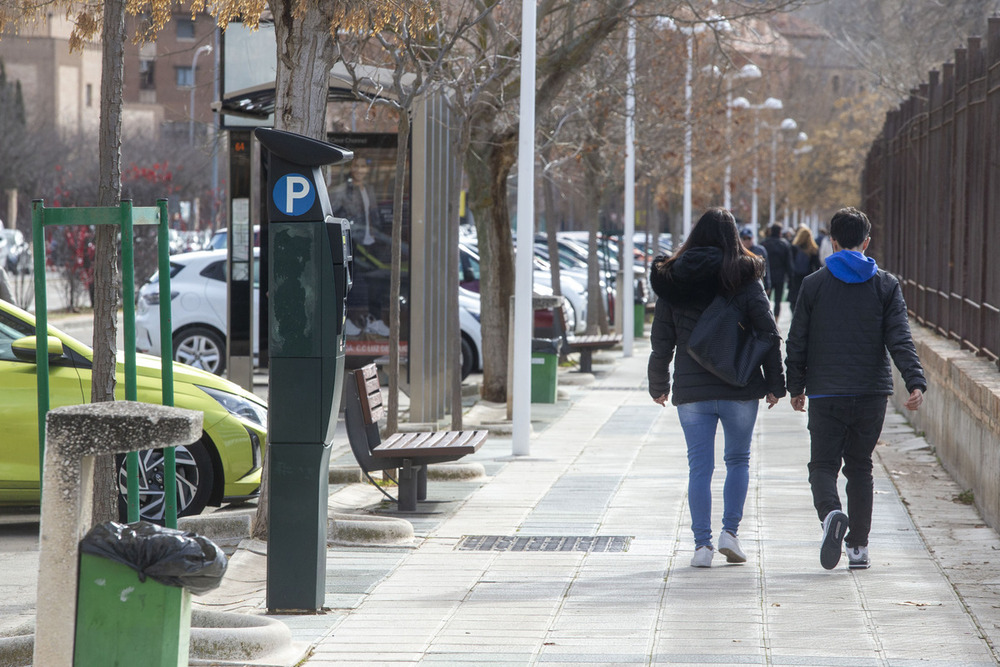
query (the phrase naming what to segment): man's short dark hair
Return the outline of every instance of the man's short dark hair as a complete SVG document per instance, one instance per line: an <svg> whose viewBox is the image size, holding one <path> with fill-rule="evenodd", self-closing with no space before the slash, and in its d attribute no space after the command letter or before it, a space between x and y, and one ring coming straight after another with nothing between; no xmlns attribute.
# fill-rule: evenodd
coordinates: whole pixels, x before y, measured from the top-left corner
<svg viewBox="0 0 1000 667"><path fill-rule="evenodd" d="M779 222L775 222L768 227L770 237L780 237L782 233L783 228L783 224Z"/></svg>
<svg viewBox="0 0 1000 667"><path fill-rule="evenodd" d="M865 213L853 207L847 207L836 212L831 220L830 229L830 237L837 242L841 248L856 248L862 245L866 239L870 237L871 224Z"/></svg>

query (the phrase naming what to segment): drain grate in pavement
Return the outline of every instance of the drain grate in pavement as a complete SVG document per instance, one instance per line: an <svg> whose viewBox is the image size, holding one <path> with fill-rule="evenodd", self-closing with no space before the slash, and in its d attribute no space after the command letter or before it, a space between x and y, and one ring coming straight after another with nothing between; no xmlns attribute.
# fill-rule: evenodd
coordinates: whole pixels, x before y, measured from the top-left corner
<svg viewBox="0 0 1000 667"><path fill-rule="evenodd" d="M469 535L463 537L455 549L466 551L504 551L527 552L622 552L627 551L633 536L505 536Z"/></svg>

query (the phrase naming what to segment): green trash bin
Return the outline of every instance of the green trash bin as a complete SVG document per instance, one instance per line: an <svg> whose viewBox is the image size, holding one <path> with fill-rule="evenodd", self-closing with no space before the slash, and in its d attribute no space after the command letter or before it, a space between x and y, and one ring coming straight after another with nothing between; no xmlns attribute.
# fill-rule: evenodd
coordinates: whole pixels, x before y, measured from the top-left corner
<svg viewBox="0 0 1000 667"><path fill-rule="evenodd" d="M130 525L108 522L94 527L81 542L74 653L74 665L92 665L162 667L188 664L191 611L191 594L207 592L220 584L227 565L226 557L212 541L194 534L142 522Z"/></svg>
<svg viewBox="0 0 1000 667"><path fill-rule="evenodd" d="M555 403L557 395L558 359L561 339L545 339L537 338L532 340L531 377L531 403Z"/></svg>
<svg viewBox="0 0 1000 667"><path fill-rule="evenodd" d="M644 337L645 324L646 304L642 301L635 303L634 310L634 338L638 339Z"/></svg>

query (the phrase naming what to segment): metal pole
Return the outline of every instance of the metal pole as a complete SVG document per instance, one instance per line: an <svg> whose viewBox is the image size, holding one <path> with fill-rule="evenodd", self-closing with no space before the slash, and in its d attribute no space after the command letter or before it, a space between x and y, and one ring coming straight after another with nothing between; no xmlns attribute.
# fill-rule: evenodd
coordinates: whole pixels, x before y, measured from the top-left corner
<svg viewBox="0 0 1000 667"><path fill-rule="evenodd" d="M779 128L772 128L771 156L770 191L769 216L769 224L774 224L776 217L776 204L775 200L776 196L777 139Z"/></svg>
<svg viewBox="0 0 1000 667"><path fill-rule="evenodd" d="M627 42L628 75L626 96L625 137L626 148L625 159L624 219L622 261L622 279L620 284L619 297L622 307L621 329L623 345L623 357L633 356L635 314L633 277L635 218L635 87L636 65L636 29L634 20L629 20Z"/></svg>
<svg viewBox="0 0 1000 667"><path fill-rule="evenodd" d="M754 230L759 229L758 206L758 161L759 163L758 154L759 118L756 109L754 115L753 149L754 153L752 180L751 224Z"/></svg>
<svg viewBox="0 0 1000 667"><path fill-rule="evenodd" d="M213 49L212 45L206 44L199 47L195 51L192 58L191 75L192 79L191 84L189 108L189 145L194 145L194 114L196 81L196 69L199 56L202 52L210 53Z"/></svg>
<svg viewBox="0 0 1000 667"><path fill-rule="evenodd" d="M520 74L520 107L518 163L517 224L517 248L515 272L514 354L512 382L508 382L508 392L512 392L512 454L517 457L530 454L531 377L532 297L534 226L534 153L536 56L536 0L522 0L522 36Z"/></svg>
<svg viewBox="0 0 1000 667"><path fill-rule="evenodd" d="M732 133L732 80L727 78L726 102L725 147L724 190L724 200L723 205L725 209L731 210L731 202L732 158L731 151L732 141L731 137Z"/></svg>
<svg viewBox="0 0 1000 667"><path fill-rule="evenodd" d="M684 136L683 177L683 233L685 241L690 234L692 222L692 204L691 199L692 177L692 104L693 90L692 86L693 76L693 54L694 32L692 28L688 33L685 78Z"/></svg>

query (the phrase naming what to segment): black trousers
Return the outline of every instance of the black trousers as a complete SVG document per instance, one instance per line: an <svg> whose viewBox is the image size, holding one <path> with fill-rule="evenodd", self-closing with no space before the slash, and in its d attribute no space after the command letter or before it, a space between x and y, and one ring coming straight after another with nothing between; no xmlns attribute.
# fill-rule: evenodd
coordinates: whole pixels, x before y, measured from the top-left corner
<svg viewBox="0 0 1000 667"><path fill-rule="evenodd" d="M844 542L850 547L867 546L871 525L873 498L872 455L883 426L888 397L884 395L865 395L809 399L808 426L811 438L811 456L808 466L810 483L815 508L821 522L830 511L842 509L837 483L840 466L847 480L847 513L849 517L849 531Z"/></svg>
<svg viewBox="0 0 1000 667"><path fill-rule="evenodd" d="M774 305L773 310L776 321L780 315L781 307L781 303L784 297L785 280L785 276L780 276L780 279L776 279L776 277L772 275L772 282Z"/></svg>

